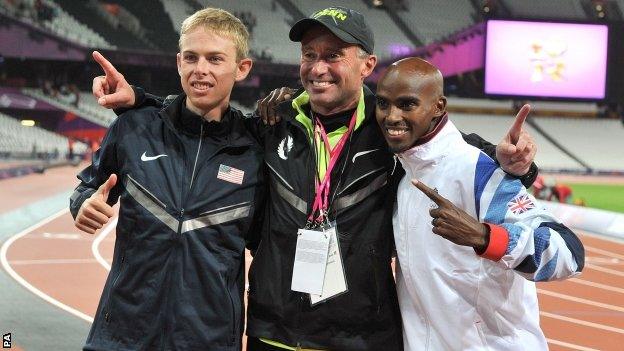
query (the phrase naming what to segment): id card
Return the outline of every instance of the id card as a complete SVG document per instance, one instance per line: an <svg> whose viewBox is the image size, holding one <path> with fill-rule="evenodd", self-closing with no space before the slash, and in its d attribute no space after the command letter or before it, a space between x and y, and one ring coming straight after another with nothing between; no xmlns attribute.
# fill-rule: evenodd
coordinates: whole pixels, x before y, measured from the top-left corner
<svg viewBox="0 0 624 351"><path fill-rule="evenodd" d="M291 285L291 290L301 292L320 295L322 293L326 270L330 237L329 233L313 230L299 229L298 233Z"/></svg>
<svg viewBox="0 0 624 351"><path fill-rule="evenodd" d="M322 293L320 294L310 294L311 305L317 304L347 291L347 286L340 248L335 225L324 232L330 236L329 249Z"/></svg>

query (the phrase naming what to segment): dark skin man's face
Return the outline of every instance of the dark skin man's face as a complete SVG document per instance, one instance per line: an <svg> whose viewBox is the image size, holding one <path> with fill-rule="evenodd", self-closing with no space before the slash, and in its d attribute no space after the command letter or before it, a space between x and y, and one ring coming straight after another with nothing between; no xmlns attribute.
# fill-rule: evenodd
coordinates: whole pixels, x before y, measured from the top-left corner
<svg viewBox="0 0 624 351"><path fill-rule="evenodd" d="M434 126L436 121L445 114L446 98L441 93L441 81L435 75L408 64L399 65L395 64L389 68L379 81L377 89L376 118L384 136L392 152L399 153L406 151L415 145L418 139L428 133Z"/></svg>

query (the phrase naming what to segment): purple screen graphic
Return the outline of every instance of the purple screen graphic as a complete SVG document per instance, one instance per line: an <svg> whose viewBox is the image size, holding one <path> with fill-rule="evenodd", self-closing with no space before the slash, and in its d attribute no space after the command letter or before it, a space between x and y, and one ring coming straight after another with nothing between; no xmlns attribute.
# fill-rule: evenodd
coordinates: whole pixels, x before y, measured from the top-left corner
<svg viewBox="0 0 624 351"><path fill-rule="evenodd" d="M608 36L608 26L602 25L491 20L487 24L485 75L485 93L490 94L570 98L603 99L605 94Z"/></svg>

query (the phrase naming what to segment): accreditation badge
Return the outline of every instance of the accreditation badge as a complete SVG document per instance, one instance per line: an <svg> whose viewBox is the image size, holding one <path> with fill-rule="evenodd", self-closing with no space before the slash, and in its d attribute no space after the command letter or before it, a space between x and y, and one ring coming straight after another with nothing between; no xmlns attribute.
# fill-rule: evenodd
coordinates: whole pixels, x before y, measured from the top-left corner
<svg viewBox="0 0 624 351"><path fill-rule="evenodd" d="M330 241L330 234L322 230L299 229L297 235L297 239L293 270L293 274L291 284L291 290L305 293L322 295L327 264Z"/></svg>
<svg viewBox="0 0 624 351"><path fill-rule="evenodd" d="M322 292L319 294L310 293L311 306L313 306L336 296L343 294L348 290L343 263L336 227L334 224L323 231L328 235L329 239L328 257L326 266Z"/></svg>

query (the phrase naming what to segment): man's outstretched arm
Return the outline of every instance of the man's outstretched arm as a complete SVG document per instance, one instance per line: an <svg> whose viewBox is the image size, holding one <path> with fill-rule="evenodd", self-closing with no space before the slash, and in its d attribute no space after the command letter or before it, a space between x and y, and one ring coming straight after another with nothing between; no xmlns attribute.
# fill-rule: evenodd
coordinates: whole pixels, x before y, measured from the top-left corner
<svg viewBox="0 0 624 351"><path fill-rule="evenodd" d="M538 174L538 167L533 161L537 151L537 147L531 135L523 129L523 125L530 111L530 105L524 105L518 113L511 128L498 145L494 145L483 139L478 134L466 134L462 133L464 140L468 143L480 149L497 162L506 173L521 180L522 184L527 188L531 186L535 180Z"/></svg>
<svg viewBox="0 0 624 351"><path fill-rule="evenodd" d="M95 50L92 55L95 61L99 64L105 75L94 77L92 85L92 92L97 100L98 104L105 108L112 109L118 115L130 109L146 106L162 107L165 99L161 97L147 93L141 88L132 86L128 83L123 75L102 55Z"/></svg>

